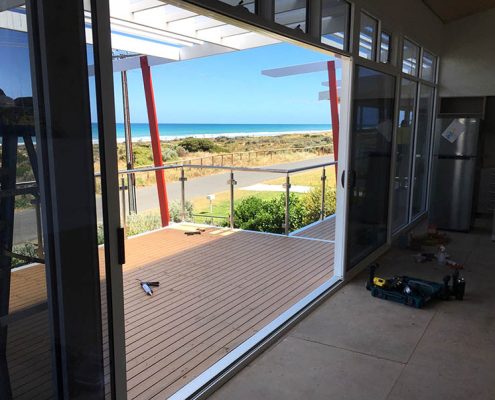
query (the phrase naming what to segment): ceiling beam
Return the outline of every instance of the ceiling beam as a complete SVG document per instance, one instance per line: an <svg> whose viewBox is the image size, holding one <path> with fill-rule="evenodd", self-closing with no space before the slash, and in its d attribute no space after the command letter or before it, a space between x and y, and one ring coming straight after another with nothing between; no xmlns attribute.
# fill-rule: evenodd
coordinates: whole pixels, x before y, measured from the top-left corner
<svg viewBox="0 0 495 400"><path fill-rule="evenodd" d="M136 1L131 1L129 5L129 10L131 13L143 11L151 9L162 6L165 4L161 1L157 0L138 0Z"/></svg>
<svg viewBox="0 0 495 400"><path fill-rule="evenodd" d="M263 70L261 73L264 75L277 78L282 77L294 75L298 75L308 73L318 72L327 70L327 62L323 61L321 62L317 62L305 64L286 67L277 68L268 70Z"/></svg>

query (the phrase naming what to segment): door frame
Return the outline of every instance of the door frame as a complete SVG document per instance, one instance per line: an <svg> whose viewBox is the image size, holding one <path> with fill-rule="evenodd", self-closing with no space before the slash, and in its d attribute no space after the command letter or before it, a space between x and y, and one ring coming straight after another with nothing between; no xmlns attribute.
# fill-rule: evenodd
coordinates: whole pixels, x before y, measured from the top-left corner
<svg viewBox="0 0 495 400"><path fill-rule="evenodd" d="M126 399L127 393L124 297L123 268L125 261L124 236L124 229L121 224L118 173L117 144L114 89L109 1L90 0L90 4L85 0L85 6L89 6L91 10L93 45L94 57L95 91L98 121L99 144L101 168L102 207L104 236L106 293L109 348L111 381L111 393L112 399Z"/></svg>
<svg viewBox="0 0 495 400"><path fill-rule="evenodd" d="M341 174L348 169L350 148L349 141L354 63L351 57L340 55L342 66L342 85L339 144L339 161L337 167L337 193L336 230L334 264L334 276L323 284L223 358L173 395L171 399L193 398L202 397L212 392L223 381L231 376L275 341L289 329L330 296L343 284L346 272L345 266L347 217L347 173L344 177L344 187L340 182ZM87 0L91 2L93 19L98 25L98 38L93 28L95 48L98 39L100 43L99 53L104 63L98 67L95 59L95 69L99 69L101 82L97 94L101 109L106 111L102 115L102 124L111 132L103 137L107 157L102 161L106 167L107 180L104 186L114 185L107 188L109 195L114 196L118 188L116 163L109 156L116 155L115 120L115 112L113 100L113 70L111 64L108 64L108 56L111 51L110 24L107 1ZM122 312L122 318L113 321L113 335L121 336L114 341L115 356L113 358L115 366L115 383L120 379L121 387L114 390L125 388L125 350L122 351L123 335L125 328L123 321L123 311L114 310L115 316ZM107 270L107 274L114 274L119 265L118 260L119 245L113 241L108 247L109 256L115 267ZM118 305L123 297L123 285L116 288L115 284L123 277L117 276L111 284L111 299ZM120 228L118 206L108 214L108 229ZM303 47L333 56L332 51L301 42ZM222 15L214 14L215 18L234 24L239 24ZM273 32L259 28L253 30L273 36ZM292 39L278 35L278 38L290 43ZM126 398L126 393L122 389L118 398ZM111 81L112 85L102 85L106 81ZM212 14L203 9L207 15ZM106 142L113 140L114 144Z"/></svg>

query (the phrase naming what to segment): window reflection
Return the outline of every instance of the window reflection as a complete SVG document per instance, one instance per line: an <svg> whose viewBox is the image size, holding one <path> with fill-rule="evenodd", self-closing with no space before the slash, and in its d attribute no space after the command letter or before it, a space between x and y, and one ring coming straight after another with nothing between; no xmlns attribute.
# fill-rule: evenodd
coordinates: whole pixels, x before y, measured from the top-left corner
<svg viewBox="0 0 495 400"><path fill-rule="evenodd" d="M360 31L359 48L359 56L370 60L374 58L376 43L377 21L373 18L364 13L361 13Z"/></svg>
<svg viewBox="0 0 495 400"><path fill-rule="evenodd" d="M425 80L430 82L434 82L435 78L436 68L436 57L434 56L430 53L426 51L423 51L423 54L421 68L421 78Z"/></svg>
<svg viewBox="0 0 495 400"><path fill-rule="evenodd" d="M391 35L385 32L381 32L380 39L380 54L379 61L382 63L389 63L390 61L390 57L391 51L390 47L391 43Z"/></svg>
<svg viewBox="0 0 495 400"><path fill-rule="evenodd" d="M293 29L299 30L306 33L306 0L275 0L275 22Z"/></svg>
<svg viewBox="0 0 495 400"><path fill-rule="evenodd" d="M419 99L417 129L416 146L414 162L412 214L413 218L426 211L426 204L428 176L429 156L430 142L432 134L434 96L434 88L426 85L421 85Z"/></svg>
<svg viewBox="0 0 495 400"><path fill-rule="evenodd" d="M395 81L394 77L377 71L358 66L356 71L355 90L355 97L353 107L353 115L351 167L348 182L350 201L348 240L349 252L348 266L352 267L387 241L388 200L393 122Z"/></svg>
<svg viewBox="0 0 495 400"><path fill-rule="evenodd" d="M409 201L411 158L414 131L415 117L415 108L417 83L406 79L402 79L401 87L396 144L396 160L393 193L393 222L392 226L394 231L406 224L409 219Z"/></svg>
<svg viewBox="0 0 495 400"><path fill-rule="evenodd" d="M417 69L419 54L419 47L409 41L405 39L403 44L402 67L402 72L410 75L417 76Z"/></svg>
<svg viewBox="0 0 495 400"><path fill-rule="evenodd" d="M343 50L347 49L348 45L349 14L350 6L346 1L338 0L323 0L322 5L322 36L321 41L325 44Z"/></svg>
<svg viewBox="0 0 495 400"><path fill-rule="evenodd" d="M234 6L241 8L252 13L255 13L255 0L219 0L222 2Z"/></svg>
<svg viewBox="0 0 495 400"><path fill-rule="evenodd" d="M27 28L26 10L23 5L0 12L0 132L1 145L0 204L0 248L3 252L0 262L0 399L48 399L53 397L50 329L48 313L45 268L43 261L43 239L40 232L39 193L37 178L37 161L29 50Z"/></svg>

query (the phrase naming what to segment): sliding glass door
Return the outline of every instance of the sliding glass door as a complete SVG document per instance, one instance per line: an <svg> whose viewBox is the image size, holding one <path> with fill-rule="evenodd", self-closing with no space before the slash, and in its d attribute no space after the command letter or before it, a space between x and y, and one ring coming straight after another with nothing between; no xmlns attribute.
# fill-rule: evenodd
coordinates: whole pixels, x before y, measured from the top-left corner
<svg viewBox="0 0 495 400"><path fill-rule="evenodd" d="M413 163L412 199L411 212L412 221L426 211L427 207L427 189L428 181L430 140L433 122L433 115L435 87L424 84L420 84L419 97L417 111L418 114L416 140Z"/></svg>
<svg viewBox="0 0 495 400"><path fill-rule="evenodd" d="M355 70L354 85L354 98L352 107L351 150L348 184L349 211L348 218L347 249L347 267L352 268L367 256L387 242L388 207L391 153L395 90L395 78L390 75L358 65Z"/></svg>
<svg viewBox="0 0 495 400"><path fill-rule="evenodd" d="M394 198L393 207L392 227L393 231L397 230L405 225L409 222L409 210L410 188L411 184L410 180L412 160L412 152L414 144L415 121L416 111L415 112L416 103L417 83L411 80L403 78L401 81L401 87L399 103L398 122L396 138L395 167L395 171L393 183L393 194Z"/></svg>

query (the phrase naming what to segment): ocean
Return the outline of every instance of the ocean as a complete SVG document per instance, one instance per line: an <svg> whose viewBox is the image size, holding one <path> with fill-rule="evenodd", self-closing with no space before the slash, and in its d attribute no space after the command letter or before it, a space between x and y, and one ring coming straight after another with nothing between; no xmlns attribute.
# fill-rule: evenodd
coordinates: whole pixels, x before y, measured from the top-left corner
<svg viewBox="0 0 495 400"><path fill-rule="evenodd" d="M161 140L169 140L187 137L194 137L211 138L221 136L235 137L236 136L269 136L282 134L328 132L331 128L331 124L178 124L159 124L159 129ZM150 136L148 124L144 123L131 123L131 130L133 141L146 141L150 140ZM117 138L119 142L124 140L124 123L117 123ZM98 134L97 125L93 122L93 136L94 140L98 140Z"/></svg>

